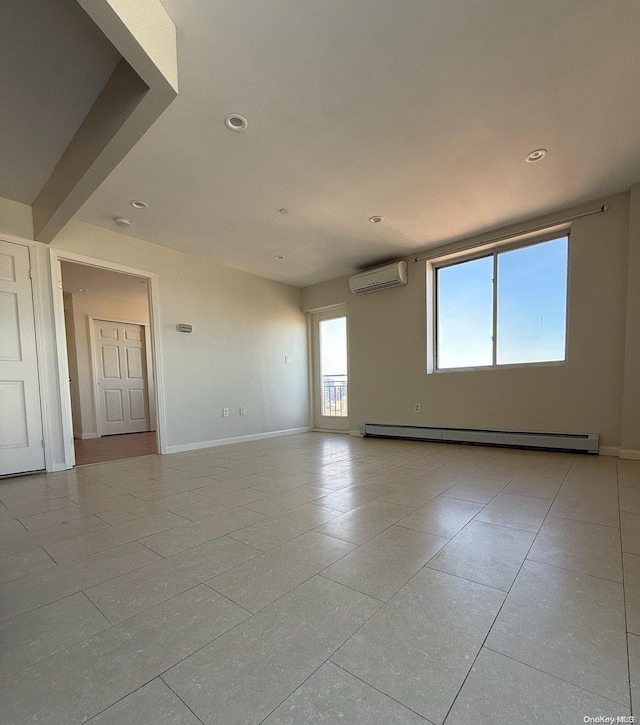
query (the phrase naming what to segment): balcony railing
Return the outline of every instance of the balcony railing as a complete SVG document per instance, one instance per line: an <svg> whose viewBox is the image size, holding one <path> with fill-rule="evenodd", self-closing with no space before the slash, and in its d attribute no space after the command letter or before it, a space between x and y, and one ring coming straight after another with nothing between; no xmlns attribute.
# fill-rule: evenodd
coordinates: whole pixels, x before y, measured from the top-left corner
<svg viewBox="0 0 640 725"><path fill-rule="evenodd" d="M347 388L348 384L347 375L323 375L321 379L322 391L322 415L326 417L348 417L348 407Z"/></svg>

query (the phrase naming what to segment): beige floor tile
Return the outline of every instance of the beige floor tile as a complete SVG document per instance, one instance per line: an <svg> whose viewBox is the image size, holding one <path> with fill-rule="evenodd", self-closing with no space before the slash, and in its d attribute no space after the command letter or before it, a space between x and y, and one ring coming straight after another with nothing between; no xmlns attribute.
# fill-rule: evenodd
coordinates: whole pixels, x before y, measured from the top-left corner
<svg viewBox="0 0 640 725"><path fill-rule="evenodd" d="M0 583L9 581L56 566L56 564L46 552L40 547L6 556L0 558Z"/></svg>
<svg viewBox="0 0 640 725"><path fill-rule="evenodd" d="M622 585L609 581L527 560L514 584L486 642L487 647L589 691L628 706L629 702L624 607Z"/></svg>
<svg viewBox="0 0 640 725"><path fill-rule="evenodd" d="M442 723L461 686L504 599L504 594L494 589L428 569L423 569L334 655L331 660L368 684L438 725Z"/></svg>
<svg viewBox="0 0 640 725"><path fill-rule="evenodd" d="M609 526L619 527L619 517L617 499L605 494L584 493L575 487L563 488L557 495L549 513L553 516Z"/></svg>
<svg viewBox="0 0 640 725"><path fill-rule="evenodd" d="M0 557L13 553L29 550L39 546L45 546L84 534L88 534L103 529L109 528L108 524L95 516L88 515L62 523L32 531L17 532L10 540L0 545Z"/></svg>
<svg viewBox="0 0 640 725"><path fill-rule="evenodd" d="M129 620L105 631L0 683L0 695L7 723L44 722L69 724L83 722L132 692L236 625L248 616L243 610L205 586L201 585Z"/></svg>
<svg viewBox="0 0 640 725"><path fill-rule="evenodd" d="M481 522L472 521L437 554L427 565L431 568L506 591L510 588L520 568L535 537L533 533Z"/></svg>
<svg viewBox="0 0 640 725"><path fill-rule="evenodd" d="M16 537L16 535L22 536L27 529L21 522L16 519L12 519L0 523L0 544L4 544L10 541ZM58 512L52 512L55 514ZM42 514L46 516L47 514Z"/></svg>
<svg viewBox="0 0 640 725"><path fill-rule="evenodd" d="M475 520L527 531L535 533L539 530L550 507L550 502L539 498L501 492L488 504L482 510L475 518Z"/></svg>
<svg viewBox="0 0 640 725"><path fill-rule="evenodd" d="M494 481L502 481L506 483L512 480L523 471L525 466L517 464L513 465L506 463L500 464L495 462L491 462L475 470L473 476L478 479L486 479Z"/></svg>
<svg viewBox="0 0 640 725"><path fill-rule="evenodd" d="M161 561L133 571L89 589L85 593L94 604L108 619L112 624L116 624L179 594L213 577L246 561L259 554L257 550L227 537L222 537L193 548Z"/></svg>
<svg viewBox="0 0 640 725"><path fill-rule="evenodd" d="M565 568L622 583L622 559L619 529L600 525L549 516L540 531L528 555L528 559L542 563Z"/></svg>
<svg viewBox="0 0 640 725"><path fill-rule="evenodd" d="M595 717L604 716L624 717L630 714L628 709L620 704L596 695L502 655L483 648L478 657L446 721L446 725L493 725L497 723L525 725L557 725L561 723L583 723L585 716Z"/></svg>
<svg viewBox="0 0 640 725"><path fill-rule="evenodd" d="M71 538L46 546L47 552L59 563L68 563L95 553L143 538L150 535L188 523L187 520L171 512L163 512L147 517L99 530L92 533Z"/></svg>
<svg viewBox="0 0 640 725"><path fill-rule="evenodd" d="M364 482L332 493L316 500L316 504L340 511L344 513L348 512L393 491L392 487L379 484L368 484Z"/></svg>
<svg viewBox="0 0 640 725"><path fill-rule="evenodd" d="M181 526L165 530L157 534L139 539L143 544L164 557L168 557L203 543L230 533L264 520L265 516L237 507L194 522L186 522Z"/></svg>
<svg viewBox="0 0 640 725"><path fill-rule="evenodd" d="M333 508L326 503L322 503L322 497L326 497L327 489L321 488L317 486L302 486L290 491L278 494L270 495L262 493L262 498L246 505L248 509L262 514L271 516L280 514L312 501L325 508Z"/></svg>
<svg viewBox="0 0 640 725"><path fill-rule="evenodd" d="M543 476L535 476L522 473L515 478L503 489L503 493L515 494L520 495L550 500L554 499L560 489L562 484L562 480L544 478Z"/></svg>
<svg viewBox="0 0 640 725"><path fill-rule="evenodd" d="M208 502L208 498L194 491L187 491L180 493L150 500L139 500L132 502L128 502L124 505L119 504L108 509L104 509L97 513L99 518L114 526L165 511L169 511L187 505L191 505Z"/></svg>
<svg viewBox="0 0 640 725"><path fill-rule="evenodd" d="M108 708L89 721L90 725L201 725L201 721L196 718L193 714L159 677L149 683Z"/></svg>
<svg viewBox="0 0 640 725"><path fill-rule="evenodd" d="M640 514L640 488L621 487L619 491L620 511Z"/></svg>
<svg viewBox="0 0 640 725"><path fill-rule="evenodd" d="M640 636L629 634L628 640L630 675L632 710L633 714L637 717L640 710Z"/></svg>
<svg viewBox="0 0 640 725"><path fill-rule="evenodd" d="M422 532L398 526L392 526L323 571L322 575L364 593L384 601L388 600L446 544L448 540Z"/></svg>
<svg viewBox="0 0 640 725"><path fill-rule="evenodd" d="M0 624L0 680L10 676L95 634L110 627L110 623L82 593L78 593L8 620Z"/></svg>
<svg viewBox="0 0 640 725"><path fill-rule="evenodd" d="M13 519L18 519L31 516L37 514L67 508L73 508L76 504L68 498L63 497L44 501L17 508L5 509L3 505L0 508L0 521L7 521Z"/></svg>
<svg viewBox="0 0 640 725"><path fill-rule="evenodd" d="M632 554L623 554L624 576L625 598L627 624L627 630L635 634L640 635L640 556Z"/></svg>
<svg viewBox="0 0 640 725"><path fill-rule="evenodd" d="M404 518L398 521L398 525L439 536L447 538L452 538L478 513L482 510L483 504L449 497L443 495L436 498L414 511Z"/></svg>
<svg viewBox="0 0 640 725"><path fill-rule="evenodd" d="M469 477L447 489L446 494L448 497L467 500L476 502L486 504L498 494L507 485L507 481L494 481L487 479L481 479Z"/></svg>
<svg viewBox="0 0 640 725"><path fill-rule="evenodd" d="M21 518L20 522L26 530L32 531L60 524L64 524L75 519L83 518L84 512L77 506L63 508L26 517Z"/></svg>
<svg viewBox="0 0 640 725"><path fill-rule="evenodd" d="M340 512L329 509L309 503L272 517L264 519L254 524L233 532L231 536L241 542L266 552L339 516Z"/></svg>
<svg viewBox="0 0 640 725"><path fill-rule="evenodd" d="M257 725L289 696L349 637L377 610L379 602L321 577L315 577L173 668L162 677L203 722L219 722L225 725Z"/></svg>
<svg viewBox="0 0 640 725"><path fill-rule="evenodd" d="M622 547L624 552L640 555L640 514L625 512L621 512L620 517L622 540Z"/></svg>
<svg viewBox="0 0 640 725"><path fill-rule="evenodd" d="M102 497L95 499L88 499L82 495L69 497L83 515L94 514L98 514L102 512L120 508L123 509L129 506L137 506L141 500L130 494L122 494L115 496L106 498Z"/></svg>
<svg viewBox="0 0 640 725"><path fill-rule="evenodd" d="M640 461L624 460L618 460L618 482L621 487L625 487L640 488Z"/></svg>
<svg viewBox="0 0 640 725"><path fill-rule="evenodd" d="M422 482L413 482L402 486L396 486L393 493L385 494L378 499L381 501L398 504L410 507L414 509L424 505L438 496L446 492L452 485L451 483L433 482L424 483Z"/></svg>
<svg viewBox="0 0 640 725"><path fill-rule="evenodd" d="M160 557L155 553L135 542L133 542L68 564L61 565L6 583L0 592L0 619L7 619L40 607L121 575L125 573L158 561Z"/></svg>
<svg viewBox="0 0 640 725"><path fill-rule="evenodd" d="M355 548L353 544L313 532L309 532L249 561L206 582L214 589L251 612L256 612L277 599L347 554Z"/></svg>
<svg viewBox="0 0 640 725"><path fill-rule="evenodd" d="M291 695L264 721L263 725L291 725L295 723L335 723L342 722L346 725L426 725L427 721L384 694L374 689L331 662L327 662L318 669L306 682Z"/></svg>
<svg viewBox="0 0 640 725"><path fill-rule="evenodd" d="M382 501L378 499L368 503L351 511L334 518L317 529L319 533L323 533L359 545L364 543L412 512L412 508Z"/></svg>
<svg viewBox="0 0 640 725"><path fill-rule="evenodd" d="M195 521L208 517L214 514L256 502L262 499L266 499L271 498L269 494L259 491L254 491L250 489L239 490L222 493L208 501L202 502L181 507L175 509L175 513L188 520Z"/></svg>

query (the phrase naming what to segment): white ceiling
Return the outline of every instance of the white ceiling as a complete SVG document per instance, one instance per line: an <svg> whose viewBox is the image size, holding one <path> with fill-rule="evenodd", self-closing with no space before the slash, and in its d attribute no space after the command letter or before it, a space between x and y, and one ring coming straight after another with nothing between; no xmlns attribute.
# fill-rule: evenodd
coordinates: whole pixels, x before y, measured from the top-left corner
<svg viewBox="0 0 640 725"><path fill-rule="evenodd" d="M349 272L354 269L626 189L640 177L640 3L636 0L348 0L272 0L263 4L250 0L163 0L178 29L180 95L77 215L87 222L113 228L113 214L132 218L130 235L213 259L254 273L301 286ZM246 115L250 125L243 134L226 130L222 120L230 111ZM540 146L550 151L539 164L525 164L525 155ZM131 209L127 202L140 197L151 204L147 212ZM386 220L376 226L367 220L376 213Z"/></svg>
<svg viewBox="0 0 640 725"><path fill-rule="evenodd" d="M148 284L146 279L122 273L115 272L85 265L68 262L61 262L62 270L63 289L64 293L81 294L89 294L108 299L137 303L148 302ZM86 293L79 292L82 288Z"/></svg>
<svg viewBox="0 0 640 725"><path fill-rule="evenodd" d="M2 2L2 28L0 49L0 196L28 204L33 202L120 59L119 55L75 0L30 0L26 2Z"/></svg>

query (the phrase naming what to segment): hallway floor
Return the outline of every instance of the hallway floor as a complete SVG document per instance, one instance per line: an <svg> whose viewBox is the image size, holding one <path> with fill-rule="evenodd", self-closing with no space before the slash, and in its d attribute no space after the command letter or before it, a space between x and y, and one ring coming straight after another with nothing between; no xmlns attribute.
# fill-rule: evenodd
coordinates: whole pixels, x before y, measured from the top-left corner
<svg viewBox="0 0 640 725"><path fill-rule="evenodd" d="M76 466L87 465L153 454L157 452L156 433L152 432L104 436L98 438L82 440L74 439L74 445L76 461Z"/></svg>
<svg viewBox="0 0 640 725"><path fill-rule="evenodd" d="M640 594L640 463L612 458L355 438L341 435L310 433L164 456L151 455L52 474L12 479L0 484L0 706L5 724L180 725L276 725L309 723L490 725L582 723L586 717L630 715L631 699L640 698Z"/></svg>

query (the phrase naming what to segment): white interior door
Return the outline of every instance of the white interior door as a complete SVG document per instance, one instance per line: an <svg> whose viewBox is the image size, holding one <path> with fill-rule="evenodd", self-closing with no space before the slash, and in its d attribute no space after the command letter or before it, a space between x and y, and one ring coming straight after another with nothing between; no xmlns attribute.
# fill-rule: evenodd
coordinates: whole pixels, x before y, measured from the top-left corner
<svg viewBox="0 0 640 725"><path fill-rule="evenodd" d="M0 241L0 475L45 469L42 426L32 290L31 286L29 250L26 246Z"/></svg>
<svg viewBox="0 0 640 725"><path fill-rule="evenodd" d="M99 435L108 435L149 431L150 427L148 397L145 334L145 328L141 325L95 320L93 324L94 356L94 368L96 372L97 423Z"/></svg>
<svg viewBox="0 0 640 725"><path fill-rule="evenodd" d="M322 430L349 431L348 376L348 322L346 310L342 310L313 314L312 319L314 429Z"/></svg>

